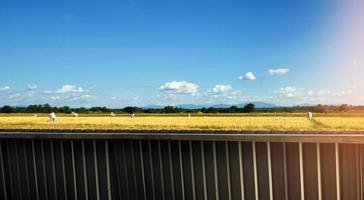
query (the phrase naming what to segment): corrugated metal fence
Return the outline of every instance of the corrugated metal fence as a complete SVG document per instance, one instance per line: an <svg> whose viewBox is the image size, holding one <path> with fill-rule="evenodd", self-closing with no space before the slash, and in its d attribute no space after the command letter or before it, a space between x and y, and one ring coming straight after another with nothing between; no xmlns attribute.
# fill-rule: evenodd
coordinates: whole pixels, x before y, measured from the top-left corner
<svg viewBox="0 0 364 200"><path fill-rule="evenodd" d="M243 199L247 200L260 199L292 200L307 199L341 199L346 200L363 199L364 151L364 136L357 134L348 135L280 134L228 134L224 135L212 134L153 134L149 133L117 134L84 134L72 133L68 134L48 133L0 133L0 199L79 199L148 199L159 200L182 199L186 200Z"/></svg>

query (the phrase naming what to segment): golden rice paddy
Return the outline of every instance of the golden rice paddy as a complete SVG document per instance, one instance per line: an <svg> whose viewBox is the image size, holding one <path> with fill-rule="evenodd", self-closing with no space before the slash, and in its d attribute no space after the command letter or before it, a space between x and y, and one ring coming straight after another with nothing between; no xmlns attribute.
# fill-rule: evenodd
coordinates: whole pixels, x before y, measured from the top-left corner
<svg viewBox="0 0 364 200"><path fill-rule="evenodd" d="M125 116L119 117L79 117L75 118L62 116L57 118L56 122L50 122L48 117L43 116L39 117L23 116L4 116L0 117L0 128L5 129L116 129L114 130L125 129L161 130L165 129L182 130L197 130L201 129L218 130L364 130L364 117L321 116L316 118L313 122L309 121L305 116L250 116L195 116L191 117L181 116L142 116L133 118Z"/></svg>

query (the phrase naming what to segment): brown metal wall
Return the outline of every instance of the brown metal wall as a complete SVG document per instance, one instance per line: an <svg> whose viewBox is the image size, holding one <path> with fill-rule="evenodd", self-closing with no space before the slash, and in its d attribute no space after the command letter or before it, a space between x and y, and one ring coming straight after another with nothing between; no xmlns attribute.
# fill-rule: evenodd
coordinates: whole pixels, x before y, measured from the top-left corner
<svg viewBox="0 0 364 200"><path fill-rule="evenodd" d="M44 139L22 140L0 139L0 199L53 199L57 200L68 199L148 199L159 200L180 199L189 200L262 199L293 199L341 199L346 200L363 199L363 172L364 148L362 144L308 143L215 141L163 140L116 140Z"/></svg>

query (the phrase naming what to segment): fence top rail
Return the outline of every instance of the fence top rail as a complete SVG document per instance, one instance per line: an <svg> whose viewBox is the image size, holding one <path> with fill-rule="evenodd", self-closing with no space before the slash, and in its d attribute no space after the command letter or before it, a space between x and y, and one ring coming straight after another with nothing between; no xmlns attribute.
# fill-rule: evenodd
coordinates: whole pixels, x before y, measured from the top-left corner
<svg viewBox="0 0 364 200"><path fill-rule="evenodd" d="M0 139L89 139L112 140L124 139L147 140L186 140L209 141L244 141L267 142L292 142L315 143L364 143L364 131L347 131L343 132L325 131L318 132L310 131L178 131L134 131L106 131L108 132L94 131L59 131L55 130L49 131L27 131L21 130L23 131L7 130L9 131L0 130Z"/></svg>

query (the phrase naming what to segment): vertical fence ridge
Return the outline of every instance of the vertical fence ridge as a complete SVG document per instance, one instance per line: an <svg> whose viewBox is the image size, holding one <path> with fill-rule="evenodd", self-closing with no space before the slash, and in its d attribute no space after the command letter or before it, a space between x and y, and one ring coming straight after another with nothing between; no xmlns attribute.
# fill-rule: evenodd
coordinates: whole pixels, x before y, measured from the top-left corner
<svg viewBox="0 0 364 200"><path fill-rule="evenodd" d="M231 186L230 169L230 164L229 143L228 141L225 141L225 147L226 155L225 153L226 159L227 172L227 176L228 192L228 199L231 200L232 198L232 194L231 196L232 191Z"/></svg>
<svg viewBox="0 0 364 200"><path fill-rule="evenodd" d="M305 192L304 181L304 177L303 160L303 149L301 141L299 144L299 160L300 176L300 184L301 188L300 186L301 192L301 200L304 200L305 198Z"/></svg>
<svg viewBox="0 0 364 200"><path fill-rule="evenodd" d="M141 168L142 176L143 192L144 200L147 200L146 189L145 174L144 166L143 151L142 144L142 140L139 140L139 144L140 158Z"/></svg>
<svg viewBox="0 0 364 200"><path fill-rule="evenodd" d="M238 150L239 162L240 181L241 183L240 187L241 193L241 199L244 200L245 200L244 181L244 172L243 168L244 168L243 158L242 155L243 157L242 148L242 144L243 143L239 142Z"/></svg>
<svg viewBox="0 0 364 200"><path fill-rule="evenodd" d="M54 198L56 200L58 200L58 196L57 193L61 191L58 191L57 183L56 172L55 160L54 156L54 152L53 141L50 141L50 149L51 157L52 169L52 173L54 184L54 193L55 191Z"/></svg>
<svg viewBox="0 0 364 200"><path fill-rule="evenodd" d="M161 184L162 196L162 200L165 200L165 190L164 175L163 166L162 157L161 142L162 141L158 141L158 153L159 157L160 173Z"/></svg>
<svg viewBox="0 0 364 200"><path fill-rule="evenodd" d="M30 181L29 170L28 158L27 153L26 145L26 141L24 140L22 144L23 148L23 152L22 153L24 157L23 156L24 165L25 165L24 167L26 180L27 198L30 199L31 197Z"/></svg>
<svg viewBox="0 0 364 200"><path fill-rule="evenodd" d="M203 176L202 174L203 180L203 186L204 196L204 200L207 200L208 196L207 195L207 185L206 180L207 182L206 177L206 171L205 158L204 143L202 140L200 144L201 146L201 156L202 170Z"/></svg>
<svg viewBox="0 0 364 200"><path fill-rule="evenodd" d="M83 170L84 186L85 194L85 198L88 199L88 187L87 182L88 184L87 172L86 157L85 146L84 141L81 142L82 156Z"/></svg>
<svg viewBox="0 0 364 200"><path fill-rule="evenodd" d="M217 162L216 147L216 143L217 142L213 141L213 152L214 172L215 184L215 188L216 200L219 200L219 191L218 176Z"/></svg>
<svg viewBox="0 0 364 200"><path fill-rule="evenodd" d="M65 194L64 192L65 198L65 200L69 199L68 198L67 180L66 171L65 162L64 149L64 145L63 141L60 141L60 149L61 155L62 171L62 177L64 185L64 189L63 187Z"/></svg>
<svg viewBox="0 0 364 200"><path fill-rule="evenodd" d="M192 192L193 200L196 200L196 191L195 182L194 165L193 152L192 141L189 141L189 147L190 163L191 176L192 186Z"/></svg>
<svg viewBox="0 0 364 200"><path fill-rule="evenodd" d="M99 200L100 198L100 191L99 182L98 165L97 152L96 141L93 141L93 146L94 156L93 154L95 168L94 173L95 173L95 177L96 193L96 199Z"/></svg>
<svg viewBox="0 0 364 200"><path fill-rule="evenodd" d="M252 143L253 160L253 167L254 177L255 199L258 200L259 200L259 194L258 181L258 177L257 162L256 147L256 143L254 140Z"/></svg>
<svg viewBox="0 0 364 200"><path fill-rule="evenodd" d="M336 177L336 186L337 196L337 200L340 200L341 199L340 186L340 169L339 152L339 144L337 143L335 143L335 161Z"/></svg>
<svg viewBox="0 0 364 200"><path fill-rule="evenodd" d="M168 146L168 154L169 164L169 168L171 175L171 187L172 199L174 200L176 198L175 195L175 189L174 176L173 171L172 156L171 142L169 140L167 144Z"/></svg>
<svg viewBox="0 0 364 200"><path fill-rule="evenodd" d="M286 144L287 143L283 142L283 158L284 162L283 160L284 170L284 180L285 196L285 200L288 200L288 188L287 173L287 159L286 148Z"/></svg>
<svg viewBox="0 0 364 200"><path fill-rule="evenodd" d="M72 164L72 169L73 179L74 185L75 199L77 200L78 198L78 191L77 182L76 173L75 158L74 147L74 143L75 142L71 141L71 148Z"/></svg>
<svg viewBox="0 0 364 200"><path fill-rule="evenodd" d="M0 142L0 160L1 172L2 178L1 182L2 180L3 192L3 196L6 200L7 198L7 190L5 178L4 165L3 154L2 145L3 147L2 142L1 140Z"/></svg>
<svg viewBox="0 0 364 200"><path fill-rule="evenodd" d="M318 180L317 178L318 184L318 199L321 200L322 200L322 189L321 172L321 158L320 143L317 143L316 147L317 149L317 172L318 176L317 174Z"/></svg>
<svg viewBox="0 0 364 200"><path fill-rule="evenodd" d="M43 174L44 188L46 199L49 199L48 183L47 180L46 172L45 155L44 146L44 142L45 141L41 140L41 145L40 143L41 149L41 163L43 170Z"/></svg>
<svg viewBox="0 0 364 200"><path fill-rule="evenodd" d="M275 199L273 197L273 186L272 173L271 152L271 147L270 142L267 142L267 150L268 164L268 168L269 184L269 194L270 200L271 200Z"/></svg>
<svg viewBox="0 0 364 200"><path fill-rule="evenodd" d="M109 200L111 200L112 199L111 186L110 169L109 152L109 142L107 141L105 141L105 149L106 163L106 167L107 183L107 191Z"/></svg>

